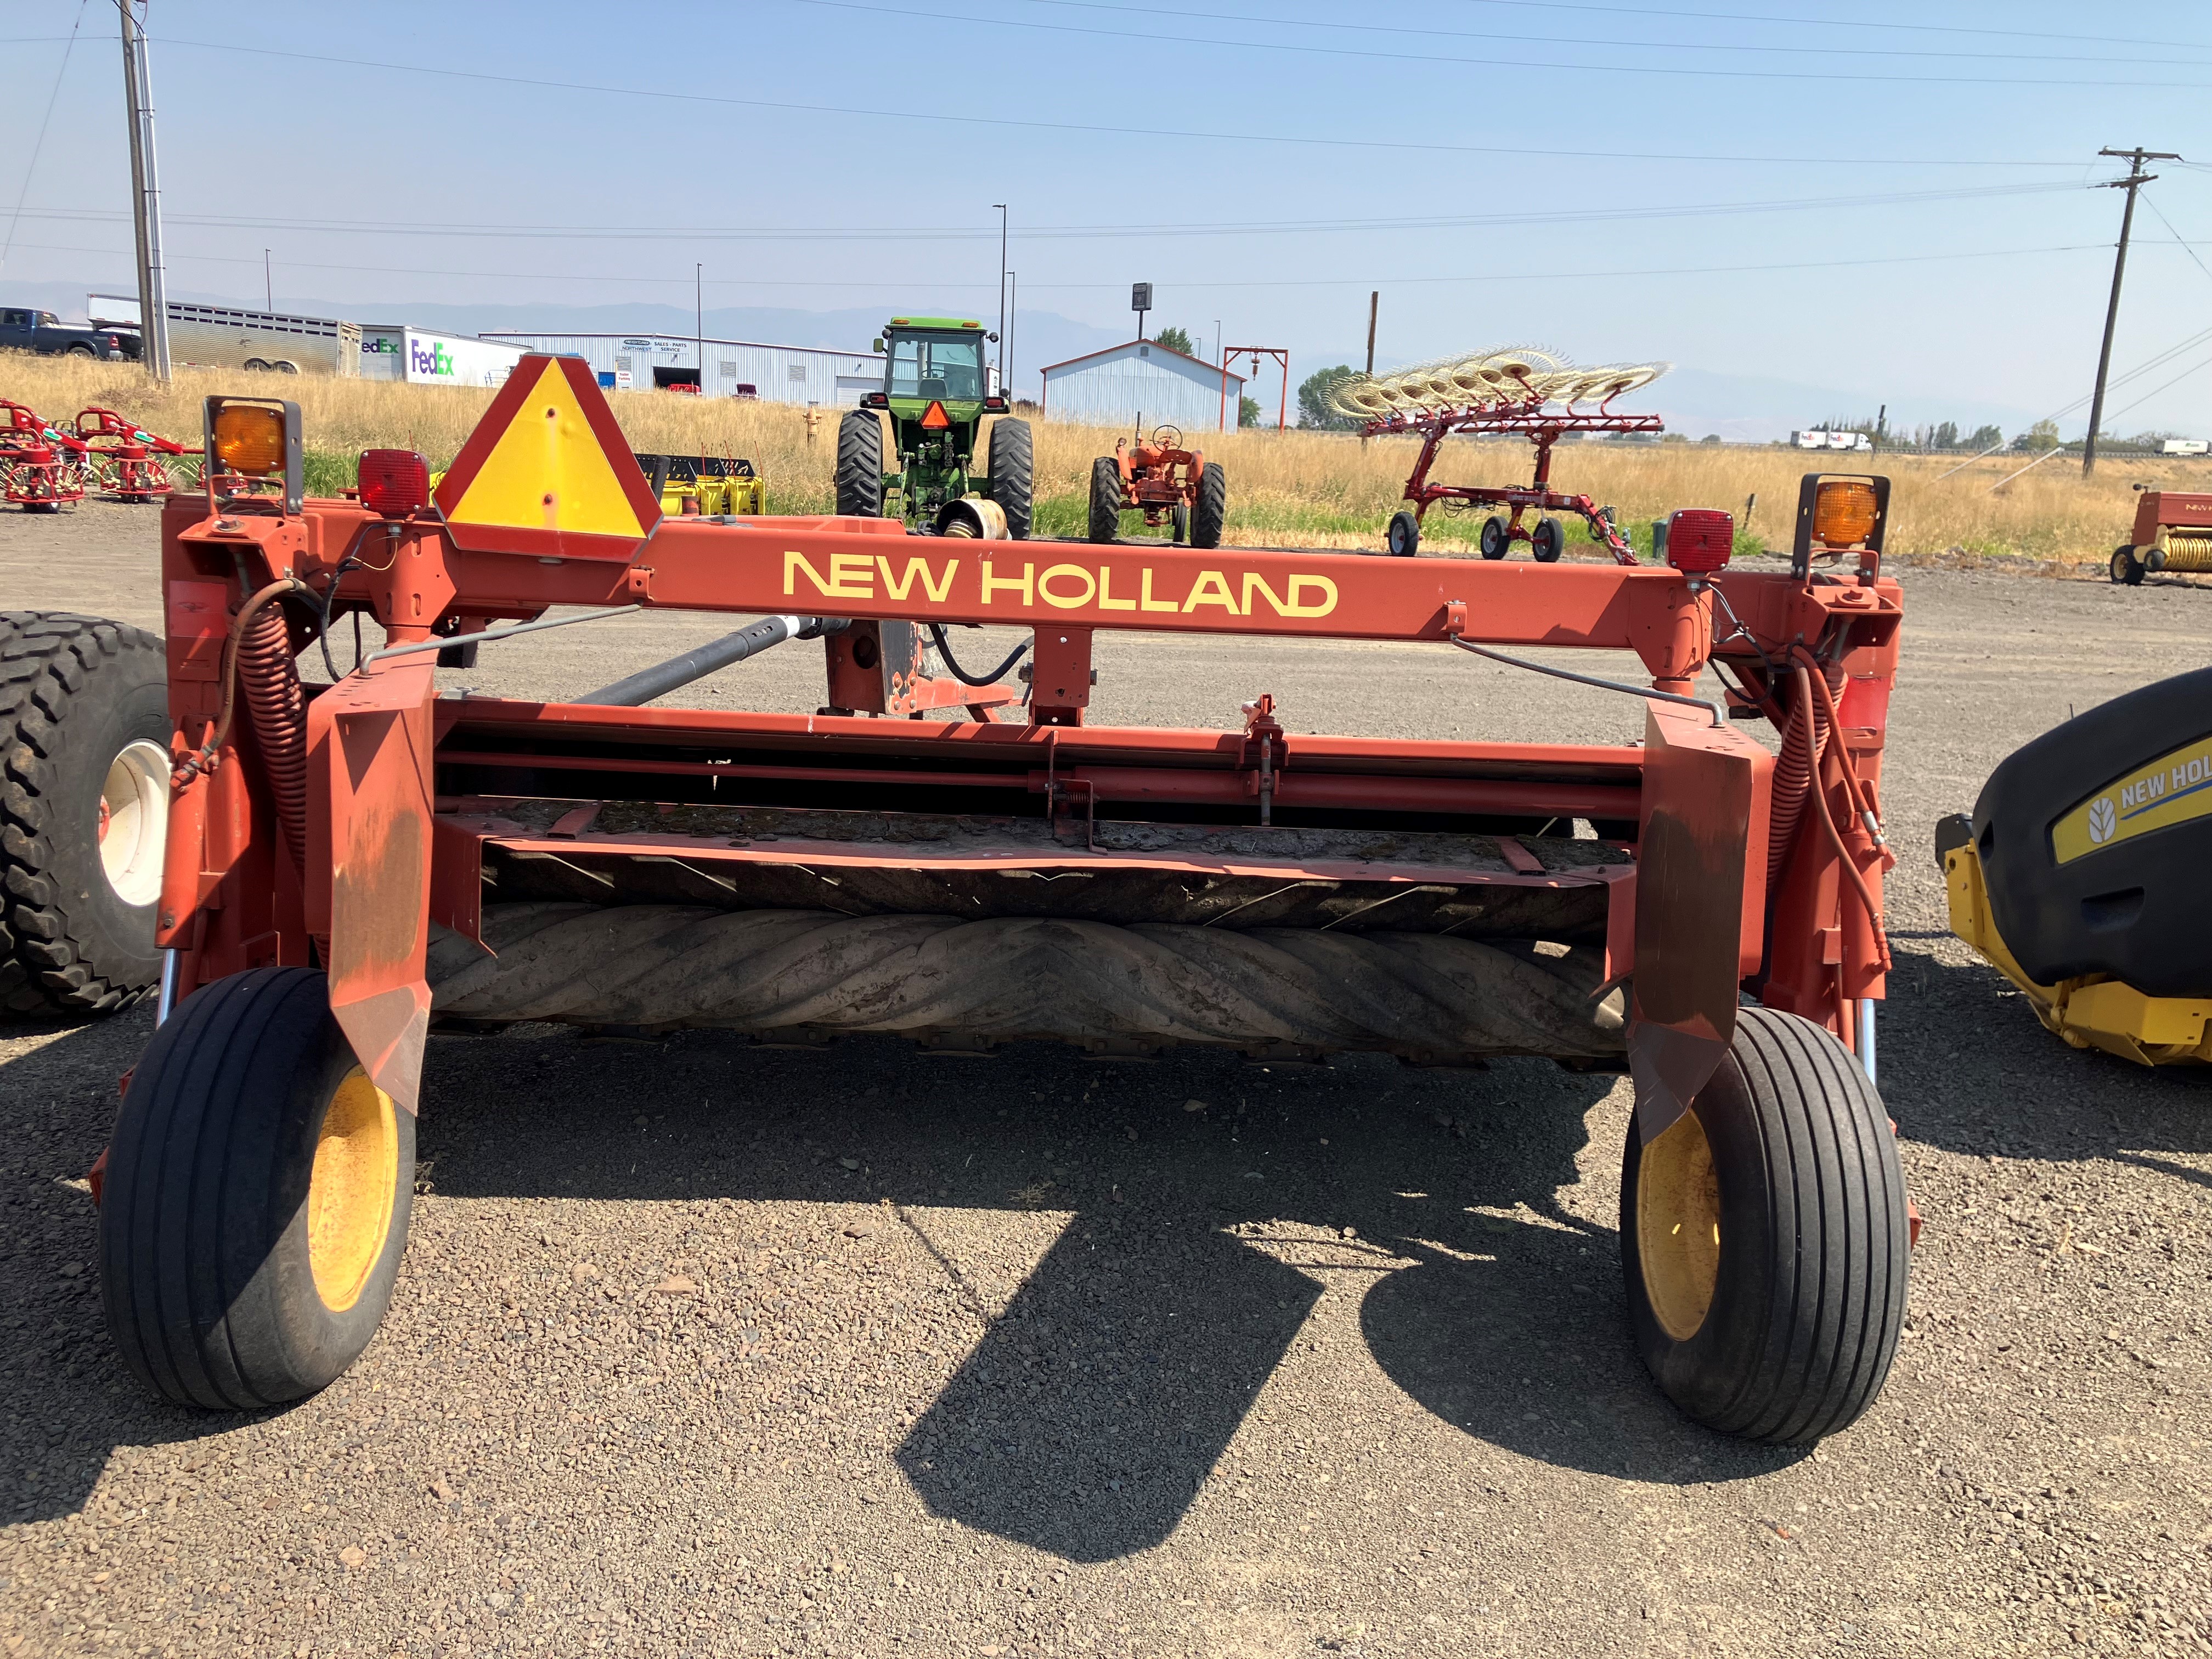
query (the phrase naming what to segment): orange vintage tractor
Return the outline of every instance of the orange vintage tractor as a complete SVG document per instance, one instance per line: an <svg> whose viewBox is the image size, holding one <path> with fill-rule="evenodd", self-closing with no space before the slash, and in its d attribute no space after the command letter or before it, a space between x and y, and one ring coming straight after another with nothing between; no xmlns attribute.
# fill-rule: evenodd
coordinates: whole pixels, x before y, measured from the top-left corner
<svg viewBox="0 0 2212 1659"><path fill-rule="evenodd" d="M1089 501L1088 535L1094 544L1115 541L1122 512L1141 510L1147 527L1171 525L1171 540L1199 549L1218 548L1226 517L1226 478L1219 465L1206 463L1201 452L1184 447L1181 430L1165 423L1155 428L1150 441L1117 440L1114 454L1094 460Z"/></svg>

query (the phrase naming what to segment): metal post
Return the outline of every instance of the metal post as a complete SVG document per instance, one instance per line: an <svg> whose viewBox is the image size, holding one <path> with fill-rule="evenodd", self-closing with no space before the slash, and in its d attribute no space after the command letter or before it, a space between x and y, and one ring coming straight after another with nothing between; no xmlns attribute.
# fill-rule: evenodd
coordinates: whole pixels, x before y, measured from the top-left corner
<svg viewBox="0 0 2212 1659"><path fill-rule="evenodd" d="M264 247L264 305L267 311L273 313L273 277L270 263L271 250Z"/></svg>
<svg viewBox="0 0 2212 1659"><path fill-rule="evenodd" d="M166 276L161 240L150 79L144 35L132 9L133 0L123 0L119 6L132 181L133 211L141 316L142 359L156 382L167 384L172 376L166 310Z"/></svg>
<svg viewBox="0 0 2212 1659"><path fill-rule="evenodd" d="M703 349L703 262L695 262L695 350L697 356L700 393L703 396L707 392L706 361Z"/></svg>
<svg viewBox="0 0 2212 1659"><path fill-rule="evenodd" d="M2137 190L2157 176L2142 172L2144 162L2153 160L2182 160L2178 154L2148 152L2139 147L2129 151L2100 149L2100 156L2129 159L2131 170L2124 179L2105 181L2102 187L2121 188L2127 193L2099 358L2083 458L2084 477L2094 472L2111 355Z"/></svg>
<svg viewBox="0 0 2212 1659"><path fill-rule="evenodd" d="M1366 348L1365 371L1367 376L1371 379L1373 372L1379 299L1379 291L1370 291L1370 307ZM1364 451L1368 442L1368 435L1363 431L1360 440L1361 447Z"/></svg>
<svg viewBox="0 0 2212 1659"><path fill-rule="evenodd" d="M1008 310L1006 325L1002 331L1001 351L1002 369L1000 391L1012 408L1016 394L1012 388L1013 365L1014 360L1012 351L1012 330L1018 319L1018 270L1008 272Z"/></svg>
<svg viewBox="0 0 2212 1659"><path fill-rule="evenodd" d="M1001 212L1001 264L999 291L999 357L1000 391L1003 396L1006 380L1006 361L1005 337L1007 320L1007 234L1008 216L1006 204L994 204L994 207Z"/></svg>

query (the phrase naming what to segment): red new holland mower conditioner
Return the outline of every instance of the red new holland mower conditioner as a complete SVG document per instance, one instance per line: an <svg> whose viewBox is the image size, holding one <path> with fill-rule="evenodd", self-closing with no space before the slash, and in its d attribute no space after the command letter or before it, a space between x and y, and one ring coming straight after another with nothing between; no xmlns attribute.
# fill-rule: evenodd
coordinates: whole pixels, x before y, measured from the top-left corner
<svg viewBox="0 0 2212 1659"><path fill-rule="evenodd" d="M1634 1074L1637 1106L1623 1164L1622 1248L1636 1342L1662 1389L1698 1421L1753 1438L1803 1443L1852 1422L1883 1382L1904 1310L1909 1218L1893 1133L1872 1082L1873 1008L1884 987L1878 774L1900 619L1899 589L1880 574L1881 494L1868 480L1808 480L1793 570L1726 572L1726 514L1677 514L1668 567L1528 564L931 536L869 518L664 517L580 361L526 356L433 495L420 457L373 452L357 501L301 501L293 405L211 399L204 499L172 496L163 519L172 801L158 905L161 1013L102 1163L101 1263L111 1326L130 1367L161 1395L214 1408L283 1402L327 1384L363 1349L385 1310L406 1231L426 1031L548 1019L635 1034L708 1026L778 1042L888 1032L943 1051L1052 1038L1115 1057L1199 1043L1279 1061L1367 1050L1447 1066L1511 1054ZM1644 740L1611 747L1293 735L1257 696L1233 732L1088 726L1092 638L1102 629L1432 642L1443 685L1456 651L1540 644L1633 651L1650 686L1593 681L1644 698ZM565 703L436 693L433 660L555 622L552 607L679 609L766 616L726 641ZM813 716L635 706L768 642L824 636L831 708ZM1026 707L917 671L920 637L951 624L1011 623L1035 630ZM295 662L349 612L380 623L386 642L328 686L302 686ZM1729 712L1781 727L1778 760L1694 693L1709 663L1733 678ZM942 723L890 716L973 699Z"/></svg>

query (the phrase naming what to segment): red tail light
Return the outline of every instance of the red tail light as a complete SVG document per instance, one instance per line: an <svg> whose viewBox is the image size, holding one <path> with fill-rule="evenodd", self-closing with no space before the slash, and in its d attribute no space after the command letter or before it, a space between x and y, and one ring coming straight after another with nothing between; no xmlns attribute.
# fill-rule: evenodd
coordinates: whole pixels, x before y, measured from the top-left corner
<svg viewBox="0 0 2212 1659"><path fill-rule="evenodd" d="M372 511L386 517L403 518L424 507L429 498L428 469L424 457L416 452L377 448L362 453L358 472L360 499Z"/></svg>
<svg viewBox="0 0 2212 1659"><path fill-rule="evenodd" d="M1725 568L1731 555L1734 529L1732 514L1719 509L1682 509L1672 514L1668 521L1666 562L1687 574L1706 574Z"/></svg>

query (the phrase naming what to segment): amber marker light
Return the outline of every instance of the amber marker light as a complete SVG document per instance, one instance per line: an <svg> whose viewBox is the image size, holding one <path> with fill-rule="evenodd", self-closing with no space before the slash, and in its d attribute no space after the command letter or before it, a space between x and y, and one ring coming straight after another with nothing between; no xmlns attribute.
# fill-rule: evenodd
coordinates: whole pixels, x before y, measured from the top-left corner
<svg viewBox="0 0 2212 1659"><path fill-rule="evenodd" d="M214 435L216 452L227 471L252 477L270 477L283 469L286 451L284 422L281 410L264 404L235 403L224 404L215 415Z"/></svg>
<svg viewBox="0 0 2212 1659"><path fill-rule="evenodd" d="M1875 529L1879 512L1875 492L1870 484L1855 480L1826 480L1817 487L1812 532L1815 541L1830 547L1854 547L1863 544Z"/></svg>
<svg viewBox="0 0 2212 1659"><path fill-rule="evenodd" d="M1814 559L1832 560L1848 553L1855 557L1855 574L1867 580L1880 574L1891 480L1881 475L1831 475L1809 472L1802 477L1792 553L1792 575L1798 580L1808 580Z"/></svg>

